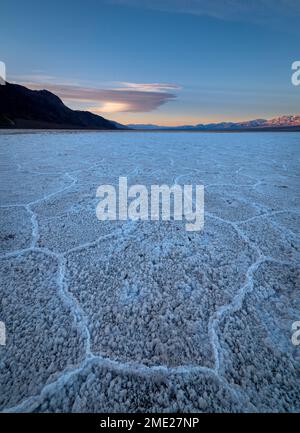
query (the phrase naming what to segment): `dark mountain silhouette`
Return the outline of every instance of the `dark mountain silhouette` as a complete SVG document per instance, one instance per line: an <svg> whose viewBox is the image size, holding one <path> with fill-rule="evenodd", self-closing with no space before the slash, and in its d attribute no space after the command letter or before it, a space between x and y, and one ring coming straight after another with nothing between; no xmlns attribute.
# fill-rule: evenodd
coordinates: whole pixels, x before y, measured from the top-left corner
<svg viewBox="0 0 300 433"><path fill-rule="evenodd" d="M126 127L89 112L73 110L67 107L58 96L46 90L32 90L20 85L7 83L4 85L0 85L0 128L59 129L86 129L105 130L128 129Z"/></svg>

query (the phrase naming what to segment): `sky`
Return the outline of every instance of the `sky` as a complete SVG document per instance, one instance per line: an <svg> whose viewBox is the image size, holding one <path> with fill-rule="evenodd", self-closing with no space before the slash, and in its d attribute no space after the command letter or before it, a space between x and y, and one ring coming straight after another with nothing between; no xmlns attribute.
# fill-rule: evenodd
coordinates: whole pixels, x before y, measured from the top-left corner
<svg viewBox="0 0 300 433"><path fill-rule="evenodd" d="M70 108L87 110L124 124L139 123L166 125L177 125L270 118L282 115L300 113L300 88L291 84L291 64L300 58L300 0L172 0L54 0L50 1L30 0L2 0L0 8L0 60L6 63L7 81L25 85L33 89L47 89L57 94Z"/></svg>

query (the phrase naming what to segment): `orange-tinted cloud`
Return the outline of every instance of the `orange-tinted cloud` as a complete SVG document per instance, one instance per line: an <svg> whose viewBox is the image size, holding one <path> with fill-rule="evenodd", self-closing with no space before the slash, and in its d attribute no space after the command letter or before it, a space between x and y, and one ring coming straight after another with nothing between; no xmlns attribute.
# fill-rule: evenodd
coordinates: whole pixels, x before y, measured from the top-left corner
<svg viewBox="0 0 300 433"><path fill-rule="evenodd" d="M83 106L89 110L98 113L133 112L147 112L152 111L164 104L175 99L177 95L173 92L181 88L175 84L163 83L131 83L127 82L115 83L115 86L111 88L106 88L86 87L74 84L68 84L64 83L56 84L52 78L43 82L41 77L36 81L31 82L29 75L21 83L34 90L44 88L56 94L66 103L75 103L78 107Z"/></svg>

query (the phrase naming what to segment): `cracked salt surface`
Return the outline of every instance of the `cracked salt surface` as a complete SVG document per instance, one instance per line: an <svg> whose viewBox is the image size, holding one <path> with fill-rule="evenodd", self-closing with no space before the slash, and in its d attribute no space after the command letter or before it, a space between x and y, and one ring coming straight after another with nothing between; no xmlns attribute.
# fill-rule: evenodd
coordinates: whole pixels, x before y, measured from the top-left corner
<svg viewBox="0 0 300 433"><path fill-rule="evenodd" d="M89 133L45 133L28 134L0 134L2 160L0 202L1 228L1 320L7 324L7 346L0 346L0 407L4 412L51 411L233 411L300 411L300 350L291 344L291 325L300 315L299 278L299 134L263 134ZM185 232L183 222L99 222L96 217L96 188L101 184L117 184L119 176L128 176L128 184L189 183L205 185L205 224L203 232Z"/></svg>

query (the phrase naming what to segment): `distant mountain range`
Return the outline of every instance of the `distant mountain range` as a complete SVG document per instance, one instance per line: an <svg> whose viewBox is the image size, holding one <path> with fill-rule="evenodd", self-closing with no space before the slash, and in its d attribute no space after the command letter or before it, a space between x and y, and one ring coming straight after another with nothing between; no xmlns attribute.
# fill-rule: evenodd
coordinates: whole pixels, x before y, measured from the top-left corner
<svg viewBox="0 0 300 433"><path fill-rule="evenodd" d="M32 90L20 85L8 83L4 85L0 85L0 128L59 129L86 129L105 130L128 129L128 128L115 122L111 121L87 111L81 111L73 110L67 107L58 96L46 90Z"/></svg>
<svg viewBox="0 0 300 433"><path fill-rule="evenodd" d="M130 129L143 130L171 130L194 131L242 131L265 130L267 131L272 130L293 130L300 131L300 114L296 115L282 116L268 120L264 119L258 119L241 122L227 122L204 124L191 125L173 126L175 127L167 126L162 126L150 124L131 124L127 125Z"/></svg>

